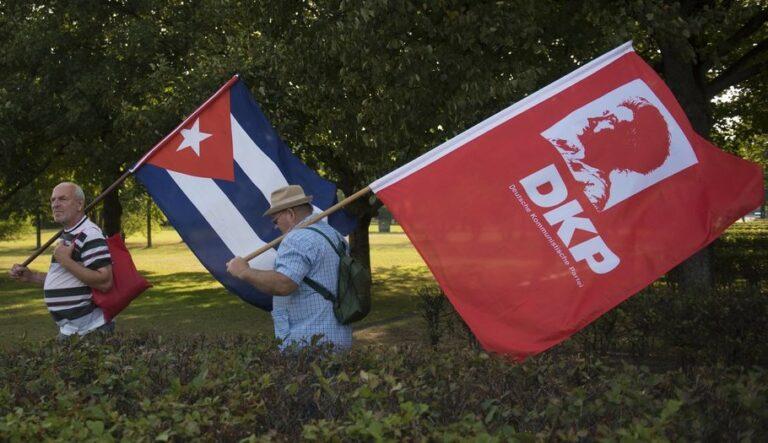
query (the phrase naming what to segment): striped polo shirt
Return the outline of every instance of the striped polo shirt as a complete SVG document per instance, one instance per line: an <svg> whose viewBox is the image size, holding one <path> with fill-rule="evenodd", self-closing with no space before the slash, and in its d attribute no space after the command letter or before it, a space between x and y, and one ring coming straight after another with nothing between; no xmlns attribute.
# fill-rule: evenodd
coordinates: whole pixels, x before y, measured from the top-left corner
<svg viewBox="0 0 768 443"><path fill-rule="evenodd" d="M105 320L102 311L92 302L92 289L72 274L52 257L51 264L44 283L44 300L50 313L60 328L60 332L65 335L84 334L104 324ZM84 216L73 228L65 230L62 236L63 240L74 241L75 246L71 257L77 262L88 268L95 270L111 264L111 259L105 238L100 228Z"/></svg>

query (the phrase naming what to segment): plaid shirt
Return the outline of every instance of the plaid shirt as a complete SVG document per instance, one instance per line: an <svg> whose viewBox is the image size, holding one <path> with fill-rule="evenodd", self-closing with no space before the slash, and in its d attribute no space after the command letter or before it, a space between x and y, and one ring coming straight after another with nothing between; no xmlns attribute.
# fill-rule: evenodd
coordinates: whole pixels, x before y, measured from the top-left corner
<svg viewBox="0 0 768 443"><path fill-rule="evenodd" d="M299 288L288 296L274 296L272 314L276 337L283 340L281 350L291 345L305 346L311 342L313 335L323 335L319 342L332 342L337 349L348 349L352 343L352 330L350 326L341 325L334 316L332 303L302 281L306 276L319 283L333 293L337 293L339 257L328 242L319 233L304 229L290 231L279 246L274 270L293 280ZM324 220L311 225L326 234L330 239L346 244L340 234Z"/></svg>

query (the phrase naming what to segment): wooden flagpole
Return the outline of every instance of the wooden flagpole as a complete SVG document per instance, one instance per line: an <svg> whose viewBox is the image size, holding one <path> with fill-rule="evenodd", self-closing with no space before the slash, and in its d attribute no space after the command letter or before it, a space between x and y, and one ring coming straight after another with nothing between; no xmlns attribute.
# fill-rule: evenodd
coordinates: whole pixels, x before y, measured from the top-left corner
<svg viewBox="0 0 768 443"><path fill-rule="evenodd" d="M335 212L372 191L370 187L366 187L357 192L309 219L305 222L297 226L296 228L302 228L311 225ZM280 243L287 234L287 232L244 257L245 261L249 261L270 249Z"/></svg>

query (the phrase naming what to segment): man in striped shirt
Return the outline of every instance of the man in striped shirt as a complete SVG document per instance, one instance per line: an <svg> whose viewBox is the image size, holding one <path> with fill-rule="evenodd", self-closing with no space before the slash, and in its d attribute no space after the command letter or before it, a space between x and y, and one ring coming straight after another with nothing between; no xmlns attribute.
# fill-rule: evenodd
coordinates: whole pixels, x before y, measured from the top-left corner
<svg viewBox="0 0 768 443"><path fill-rule="evenodd" d="M84 335L97 329L106 332L112 332L115 323L107 323L101 309L95 306L92 300L92 288L106 292L112 287L112 272L111 259L104 236L100 228L84 215L85 199L82 189L76 183L64 182L54 187L51 198L51 206L54 220L63 226L62 240L55 247L51 263L47 273L36 272L16 263L11 270L11 276L16 280L42 285L44 290L44 299L49 311L59 327L59 338L62 339L75 334Z"/></svg>

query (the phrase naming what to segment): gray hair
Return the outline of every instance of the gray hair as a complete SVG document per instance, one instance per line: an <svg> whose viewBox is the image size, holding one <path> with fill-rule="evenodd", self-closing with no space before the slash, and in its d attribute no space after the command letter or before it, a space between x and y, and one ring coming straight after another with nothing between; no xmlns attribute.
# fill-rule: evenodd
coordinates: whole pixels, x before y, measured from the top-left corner
<svg viewBox="0 0 768 443"><path fill-rule="evenodd" d="M85 202L85 195L83 190L80 186L73 182L63 182L58 185L67 184L65 185L70 185L74 188L74 192L73 192L75 199L81 201L81 202Z"/></svg>

